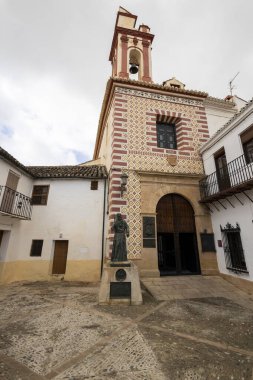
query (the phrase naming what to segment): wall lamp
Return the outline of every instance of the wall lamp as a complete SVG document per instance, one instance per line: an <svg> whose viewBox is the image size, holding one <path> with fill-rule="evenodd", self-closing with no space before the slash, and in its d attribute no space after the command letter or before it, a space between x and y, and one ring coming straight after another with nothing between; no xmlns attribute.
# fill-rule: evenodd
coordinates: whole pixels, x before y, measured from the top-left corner
<svg viewBox="0 0 253 380"><path fill-rule="evenodd" d="M126 187L128 178L128 175L125 173L123 173L120 178L121 178L121 184L120 189L121 187L121 197L122 197L124 192L126 191Z"/></svg>

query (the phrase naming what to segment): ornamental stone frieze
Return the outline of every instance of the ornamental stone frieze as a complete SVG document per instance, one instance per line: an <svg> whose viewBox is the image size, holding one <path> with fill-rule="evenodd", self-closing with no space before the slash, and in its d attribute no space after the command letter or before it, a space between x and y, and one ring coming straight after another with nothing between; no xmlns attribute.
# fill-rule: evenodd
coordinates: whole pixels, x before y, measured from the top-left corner
<svg viewBox="0 0 253 380"><path fill-rule="evenodd" d="M171 96L152 93L150 92L131 89L119 87L115 87L115 92L117 93L129 95L158 100L166 101L172 103L177 103L186 105L197 106L203 106L203 101L200 101L192 99L183 98Z"/></svg>

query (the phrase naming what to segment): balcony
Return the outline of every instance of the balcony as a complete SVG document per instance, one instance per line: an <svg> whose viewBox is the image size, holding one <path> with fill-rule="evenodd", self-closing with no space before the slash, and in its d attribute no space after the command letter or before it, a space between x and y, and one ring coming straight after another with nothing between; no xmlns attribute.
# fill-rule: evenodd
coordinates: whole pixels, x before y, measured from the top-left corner
<svg viewBox="0 0 253 380"><path fill-rule="evenodd" d="M252 188L253 186L253 164L252 160L248 160L252 162L247 163L244 155L242 155L225 165L220 168L200 181L200 189L201 201L199 202L206 203L210 203L217 200L231 196L237 193L243 192Z"/></svg>
<svg viewBox="0 0 253 380"><path fill-rule="evenodd" d="M32 211L31 198L12 189L8 187L4 186L0 186L0 214L17 218L25 220L30 220L31 218Z"/></svg>

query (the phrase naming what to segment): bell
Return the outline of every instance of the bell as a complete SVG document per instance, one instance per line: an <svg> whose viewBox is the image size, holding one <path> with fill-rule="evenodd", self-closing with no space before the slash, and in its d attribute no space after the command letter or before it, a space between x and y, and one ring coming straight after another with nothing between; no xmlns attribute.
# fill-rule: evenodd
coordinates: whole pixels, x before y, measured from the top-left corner
<svg viewBox="0 0 253 380"><path fill-rule="evenodd" d="M138 69L139 70L137 65L135 64L131 64L130 70L129 70L131 74L135 74L138 73Z"/></svg>

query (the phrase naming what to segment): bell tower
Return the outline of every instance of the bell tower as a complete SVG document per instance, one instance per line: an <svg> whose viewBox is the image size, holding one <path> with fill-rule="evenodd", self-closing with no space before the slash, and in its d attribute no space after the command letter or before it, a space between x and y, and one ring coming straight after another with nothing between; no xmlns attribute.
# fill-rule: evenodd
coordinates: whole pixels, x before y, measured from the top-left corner
<svg viewBox="0 0 253 380"><path fill-rule="evenodd" d="M148 82L152 82L151 51L151 47L154 36L150 33L150 29L147 25L141 24L137 30L135 27L137 16L132 14L120 6L117 16L113 39L109 59L112 64L112 77L131 79Z"/></svg>

